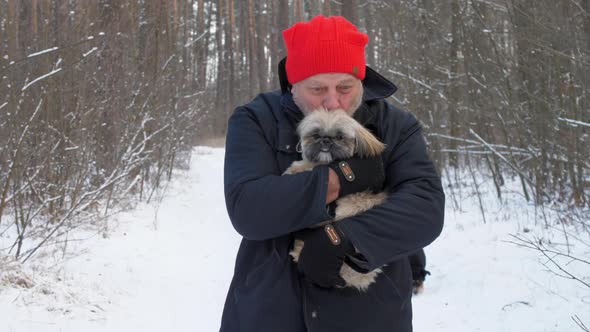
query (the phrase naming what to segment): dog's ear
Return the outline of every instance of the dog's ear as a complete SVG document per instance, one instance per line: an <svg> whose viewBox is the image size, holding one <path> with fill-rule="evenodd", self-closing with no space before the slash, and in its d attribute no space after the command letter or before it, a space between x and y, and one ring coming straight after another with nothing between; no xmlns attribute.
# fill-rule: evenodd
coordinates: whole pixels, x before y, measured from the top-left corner
<svg viewBox="0 0 590 332"><path fill-rule="evenodd" d="M358 154L361 158L373 157L378 155L382 153L385 149L386 145L378 140L371 132L359 124L356 128L356 137L355 154Z"/></svg>

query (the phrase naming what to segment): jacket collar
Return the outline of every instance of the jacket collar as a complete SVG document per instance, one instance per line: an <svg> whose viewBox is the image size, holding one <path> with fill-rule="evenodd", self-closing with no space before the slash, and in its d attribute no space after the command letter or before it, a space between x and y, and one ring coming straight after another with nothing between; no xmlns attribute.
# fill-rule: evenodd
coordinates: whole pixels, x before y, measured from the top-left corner
<svg viewBox="0 0 590 332"><path fill-rule="evenodd" d="M383 99L392 95L397 91L397 87L390 81L378 73L368 66L366 66L366 71L365 78L362 82L364 90L363 97L363 101L368 101L376 99ZM285 66L287 57L285 57L279 62L278 69L281 88L283 95L290 92L291 85L288 81Z"/></svg>
<svg viewBox="0 0 590 332"><path fill-rule="evenodd" d="M281 98L280 102L282 107L285 108L285 113L290 121L292 126L295 127L304 117L303 113L294 102L292 94L290 90L288 90L283 92Z"/></svg>

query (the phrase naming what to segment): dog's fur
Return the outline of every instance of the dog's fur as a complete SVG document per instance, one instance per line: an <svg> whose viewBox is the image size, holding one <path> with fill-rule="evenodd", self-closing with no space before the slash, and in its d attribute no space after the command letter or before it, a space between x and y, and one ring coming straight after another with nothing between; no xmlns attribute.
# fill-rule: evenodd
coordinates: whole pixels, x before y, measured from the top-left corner
<svg viewBox="0 0 590 332"><path fill-rule="evenodd" d="M385 145L366 129L343 110L328 111L324 110L317 110L310 113L302 120L297 129L300 139L298 149L302 154L303 160L294 162L283 174L294 174L310 170L317 165L327 164L335 160L351 158L354 154L365 158L377 156L383 152ZM356 215L384 202L387 196L385 192L374 194L368 191L348 195L340 198L336 201L337 207L335 211L335 221ZM339 275L346 281L346 287L354 287L361 291L365 291L375 280L381 269L376 269L365 274L356 271L344 263ZM296 239L291 254L296 263L304 245L304 241Z"/></svg>

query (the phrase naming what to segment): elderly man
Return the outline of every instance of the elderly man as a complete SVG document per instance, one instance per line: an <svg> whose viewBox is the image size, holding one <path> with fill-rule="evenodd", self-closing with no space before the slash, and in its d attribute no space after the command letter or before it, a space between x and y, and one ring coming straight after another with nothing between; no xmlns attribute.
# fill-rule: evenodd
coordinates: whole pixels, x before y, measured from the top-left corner
<svg viewBox="0 0 590 332"><path fill-rule="evenodd" d="M396 86L365 65L364 50L369 38L344 18L318 16L307 22L299 22L283 32L288 56L278 65L282 90L262 94L246 105L237 108L229 120L225 161L225 192L227 209L233 226L243 236L222 318L221 331L269 332L340 331L395 332L412 330L412 274L408 256L429 244L440 234L443 225L444 197L439 178L427 154L419 122L411 114L399 110L384 100L395 92ZM330 110L343 109L388 145L381 157L366 160L355 157L347 161L357 177L353 182L343 181L338 167L331 165L318 166L310 172L281 176L293 161L302 159L296 148L298 139L295 128L304 115L319 108ZM389 193L386 202L365 212L332 224L343 241L335 245L321 227L305 231L305 245L296 265L288 254L299 231L333 218L329 206L339 197L366 189L385 190ZM339 269L345 261L360 271L368 271L381 267L383 271L366 292L342 286Z"/></svg>

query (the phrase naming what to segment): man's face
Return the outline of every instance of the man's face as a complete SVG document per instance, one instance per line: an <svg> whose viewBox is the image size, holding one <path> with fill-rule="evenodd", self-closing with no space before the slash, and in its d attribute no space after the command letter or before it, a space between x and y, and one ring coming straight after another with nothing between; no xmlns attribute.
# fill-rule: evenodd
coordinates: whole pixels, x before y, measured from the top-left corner
<svg viewBox="0 0 590 332"><path fill-rule="evenodd" d="M359 79L352 75L344 73L324 73L314 75L294 84L291 90L295 104L301 109L305 115L315 110L323 108L328 110L343 109L351 116L360 105L362 101L363 90L362 83Z"/></svg>

